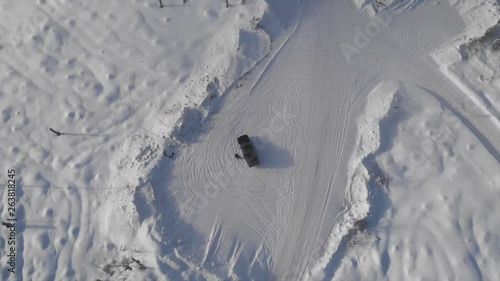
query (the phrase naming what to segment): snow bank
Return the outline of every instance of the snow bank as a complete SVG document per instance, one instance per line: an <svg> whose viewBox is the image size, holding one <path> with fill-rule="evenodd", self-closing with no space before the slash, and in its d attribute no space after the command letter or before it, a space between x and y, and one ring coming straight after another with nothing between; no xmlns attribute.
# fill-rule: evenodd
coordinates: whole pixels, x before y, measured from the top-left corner
<svg viewBox="0 0 500 281"><path fill-rule="evenodd" d="M188 126L181 119L203 118L220 103L219 99L227 87L256 64L269 50L271 41L264 31L253 29L255 18L261 18L268 9L265 2L259 1L226 8L224 2L204 1L189 1L185 4L164 2L165 8L159 9L157 1L93 1L41 1L37 3L14 2L0 4L0 24L1 74L0 105L3 140L2 159L10 159L9 168L16 168L18 174L19 274L10 276L11 280L31 279L42 280L80 280L109 279L111 270L121 277L136 280L160 280L167 275L170 280L180 280L180 276L166 270L165 255L160 255L163 266L144 273L131 258L138 258L150 265L156 264L157 245L163 240L153 238L155 222L154 196L148 178L159 160L176 154L175 145L182 145L180 134L170 137L177 127ZM62 132L61 137L51 133L49 127ZM171 252L173 263L184 264ZM128 271L122 264L128 264L135 269ZM194 267L189 274L198 275ZM2 263L2 272L7 272Z"/></svg>
<svg viewBox="0 0 500 281"><path fill-rule="evenodd" d="M380 140L388 146L376 156L376 163L387 177L386 193L391 203L376 225L369 226L354 236L353 241L332 280L458 280L494 280L497 275L495 262L500 254L490 249L496 248L500 224L493 217L499 208L498 200L500 196L498 171L500 165L482 144L480 139L470 131L453 112L422 88L405 87L405 92L401 92L406 101L391 111L404 111L406 117L394 126L394 134L382 134Z"/></svg>
<svg viewBox="0 0 500 281"><path fill-rule="evenodd" d="M476 30L465 36L472 38L465 42L457 41L453 42L443 48L432 55L432 57L439 66L439 70L449 79L455 83L474 105L477 109L472 108L468 111L474 115L481 115L491 119L500 129L500 96L498 92L500 88L500 75L496 69L500 61L500 51L493 48L494 43L500 36L500 20L481 34Z"/></svg>
<svg viewBox="0 0 500 281"><path fill-rule="evenodd" d="M208 44L206 56L203 60L204 66L197 69L183 90L184 96L178 96L163 107L147 115L141 128L137 133L125 140L120 152L114 156L112 165L117 167L112 175L119 182L125 183L134 191L131 195L133 200L127 199L133 203L130 212L135 221L142 223L143 231L136 230L137 223L129 223L132 232L136 233L135 242L131 244L134 248L144 248L159 251L173 251L168 255L150 259L150 263L160 268L169 268L169 270L178 270L172 264L182 263L189 268L189 274L202 275L206 278L216 278L207 270L200 266L200 253L192 251L201 240L193 239L190 244L185 234L195 232L187 226L180 226L181 222L176 220L183 216L181 208L167 212L163 206L165 202L157 202L156 197L166 198L165 190L159 190L169 179L163 178L166 171L175 165L174 159L180 156L181 148L189 146L191 142L196 141L199 132L223 102L222 98L226 90L256 65L270 50L271 39L261 28L256 28L254 19L244 25L236 24L227 24L218 31ZM120 243L131 238L131 233L111 232L113 242ZM260 8L255 12L253 19L261 18L266 10L265 3L259 2ZM181 243L186 246L181 249L169 244ZM161 237L169 233L170 237L165 242ZM175 220L164 216L177 216ZM104 210L103 216L110 211ZM174 223L177 230L173 232ZM126 238L119 238L125 234Z"/></svg>
<svg viewBox="0 0 500 281"><path fill-rule="evenodd" d="M259 29L251 31L242 29L239 33L238 47L235 55L232 59L229 68L225 77L228 81L235 81L255 66L255 64L263 58L263 56L269 52L271 44L269 37L266 33Z"/></svg>

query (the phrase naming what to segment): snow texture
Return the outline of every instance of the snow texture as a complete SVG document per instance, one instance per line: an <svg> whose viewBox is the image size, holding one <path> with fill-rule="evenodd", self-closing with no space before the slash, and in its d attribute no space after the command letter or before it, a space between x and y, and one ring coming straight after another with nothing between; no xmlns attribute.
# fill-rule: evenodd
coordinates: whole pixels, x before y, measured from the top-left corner
<svg viewBox="0 0 500 281"><path fill-rule="evenodd" d="M0 162L1 218L9 218L7 170L16 170L16 273L8 272L9 229L0 229L0 280L276 280L293 281L314 280L498 280L500 212L500 85L498 40L500 35L497 0L355 0L351 1L287 0L228 1L187 1L147 0L73 1L45 0L36 2L8 1L0 2ZM239 152L235 138L248 133L254 144L262 164L252 168L233 156Z"/></svg>

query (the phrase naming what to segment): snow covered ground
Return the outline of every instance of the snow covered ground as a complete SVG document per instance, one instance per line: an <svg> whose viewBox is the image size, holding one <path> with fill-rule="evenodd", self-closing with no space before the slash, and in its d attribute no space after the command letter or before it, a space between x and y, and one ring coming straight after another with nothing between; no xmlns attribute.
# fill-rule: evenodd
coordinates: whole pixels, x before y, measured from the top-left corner
<svg viewBox="0 0 500 281"><path fill-rule="evenodd" d="M500 194L500 177L498 173L498 160L485 149L481 142L456 116L429 93L420 88L407 88L401 85L385 88L383 94L393 94L392 110L380 121L380 144L378 150L365 159L365 164L372 176L369 183L371 211L366 221L352 232L343 250L343 259L338 265L334 280L496 280L498 276L499 246L499 222L496 216ZM382 91L378 90L374 94L380 95Z"/></svg>
<svg viewBox="0 0 500 281"><path fill-rule="evenodd" d="M269 36L253 27L264 14L266 3L255 1L225 9L225 3L209 1L186 3L166 3L162 10L156 1L105 2L97 1L42 1L38 3L8 1L1 3L1 58L2 166L5 170L1 177L5 182L8 169L15 169L17 174L17 254L16 275L8 274L6 262L2 263L2 280L64 280L91 280L119 276L132 278L175 279L183 273L178 268L167 275L156 263L156 258L164 258L164 254L156 254L150 233L154 220L144 221L147 204L142 204L143 197L137 186L162 156L165 140L183 114L207 98L217 99L222 91L243 73L249 70L270 48ZM134 257L153 269L141 271ZM65 134L58 137L48 129L53 128ZM7 189L3 188L3 203L7 203ZM124 264L136 267L131 271L125 270ZM2 215L6 219L7 209L3 204ZM5 249L7 240L2 236L1 245ZM202 273L194 268L194 275Z"/></svg>
<svg viewBox="0 0 500 281"><path fill-rule="evenodd" d="M223 1L164 1L161 9L157 0L111 1L71 1L47 0L35 2L7 1L0 3L0 83L2 194L0 206L2 220L10 219L8 170L16 170L15 229L0 228L0 280L497 280L500 257L500 220L495 216L500 207L500 75L497 70L500 53L492 48L500 34L498 2L491 0L451 1L397 0L384 1L266 0L229 1L229 9ZM252 169L233 157L238 150L235 138L243 134L251 135L262 164ZM12 251L15 255L15 268L8 262ZM10 244L9 235L15 235L15 248Z"/></svg>

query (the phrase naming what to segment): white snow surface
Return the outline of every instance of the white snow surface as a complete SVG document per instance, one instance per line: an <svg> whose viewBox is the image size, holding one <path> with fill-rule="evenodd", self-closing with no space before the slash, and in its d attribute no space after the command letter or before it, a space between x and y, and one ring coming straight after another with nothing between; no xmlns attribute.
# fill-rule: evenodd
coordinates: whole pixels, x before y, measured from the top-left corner
<svg viewBox="0 0 500 281"><path fill-rule="evenodd" d="M164 1L161 9L157 0L96 1L46 0L42 1L3 1L0 5L0 95L1 215L3 221L9 219L8 169L16 172L15 274L9 271L10 229L0 228L0 280L321 280L498 280L500 255L500 135L500 76L497 70L500 54L491 47L500 34L498 1L489 0L341 0L266 0L229 1L229 9L223 1ZM250 135L262 164L251 169L233 155L240 152L235 139L242 134ZM62 132L59 137L48 128Z"/></svg>

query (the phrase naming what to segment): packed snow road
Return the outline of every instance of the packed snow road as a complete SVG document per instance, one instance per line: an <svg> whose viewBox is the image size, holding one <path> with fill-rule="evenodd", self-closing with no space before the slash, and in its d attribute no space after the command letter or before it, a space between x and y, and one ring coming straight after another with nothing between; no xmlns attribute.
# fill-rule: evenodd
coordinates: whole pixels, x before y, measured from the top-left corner
<svg viewBox="0 0 500 281"><path fill-rule="evenodd" d="M248 94L243 92L226 103L209 133L189 149L185 158L179 160L177 173L182 176L174 185L181 190L185 189L200 202L209 201L208 206L198 213L194 221L203 232L211 233L213 218L218 217L224 237L241 239L243 244L265 245L265 250L272 258L266 270L271 270L279 280L299 280L311 259L317 253L332 227L337 216L343 211L346 181L346 164L353 147L349 140L354 136L355 130L351 123L351 118L356 116L354 109L362 96L366 95L378 77L385 72L385 68L372 64L351 66L339 48L339 42L351 40L353 26L359 21L366 22L365 16L348 1L333 2L321 1L310 1L306 6L302 19L296 31L277 53ZM232 156L238 152L235 139L243 133L253 137L262 165L256 169L250 169Z"/></svg>
<svg viewBox="0 0 500 281"><path fill-rule="evenodd" d="M487 118L470 115L470 107L460 106L467 103L458 89L437 72L426 56L424 49L429 50L446 42L447 38L429 38L418 41L404 40L418 35L421 30L412 26L417 22L400 20L397 27L374 29L366 45L356 50L357 55L350 57L342 47L355 45L353 40L374 21L347 0L336 1L310 0L306 4L296 30L281 49L275 51L269 63L257 77L252 77L240 88L235 88L219 113L197 142L186 148L182 157L178 159L171 187L180 205L196 205L196 211L185 218L207 237L204 261L211 257L230 264L238 271L239 259L248 260L251 268L245 270L255 279L301 280L308 276L308 269L314 265L332 228L344 211L347 176L347 164L351 153L355 148L352 140L356 134L355 121L365 97L376 84L385 80L397 80L404 84L426 88L454 110L498 160L498 128ZM247 133L253 140L262 163L258 168L248 168L244 162L233 157L237 151L236 137ZM451 26L458 20L458 16L447 21Z"/></svg>

